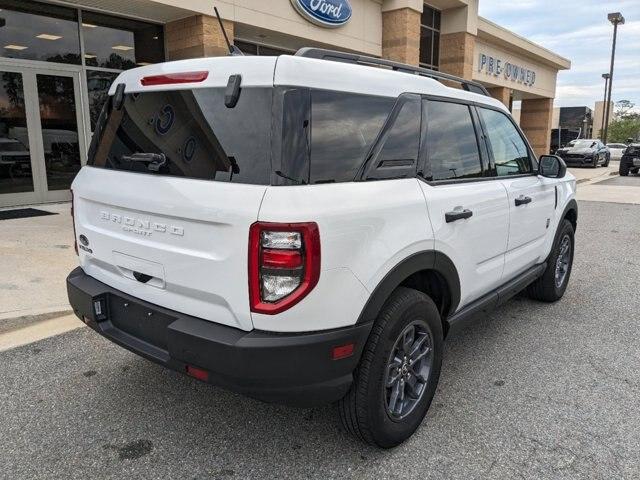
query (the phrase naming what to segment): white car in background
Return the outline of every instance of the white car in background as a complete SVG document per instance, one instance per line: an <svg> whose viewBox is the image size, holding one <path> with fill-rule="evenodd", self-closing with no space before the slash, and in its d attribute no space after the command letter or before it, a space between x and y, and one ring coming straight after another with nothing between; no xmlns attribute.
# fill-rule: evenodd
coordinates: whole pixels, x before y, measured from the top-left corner
<svg viewBox="0 0 640 480"><path fill-rule="evenodd" d="M627 145L620 143L611 143L606 145L609 149L610 153L610 159L613 160L619 161L622 157L624 151L627 147Z"/></svg>

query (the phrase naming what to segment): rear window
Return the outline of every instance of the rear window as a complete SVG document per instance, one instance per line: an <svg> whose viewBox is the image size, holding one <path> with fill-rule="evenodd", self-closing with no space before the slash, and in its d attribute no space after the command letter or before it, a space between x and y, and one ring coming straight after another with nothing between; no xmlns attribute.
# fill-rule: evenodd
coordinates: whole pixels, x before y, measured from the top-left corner
<svg viewBox="0 0 640 480"><path fill-rule="evenodd" d="M266 185L270 184L271 156L270 151L272 88L243 88L236 107L228 109L224 103L225 88L200 89L126 94L121 110L112 109L112 98L105 106L98 123L89 153L88 165L117 170L220 181Z"/></svg>

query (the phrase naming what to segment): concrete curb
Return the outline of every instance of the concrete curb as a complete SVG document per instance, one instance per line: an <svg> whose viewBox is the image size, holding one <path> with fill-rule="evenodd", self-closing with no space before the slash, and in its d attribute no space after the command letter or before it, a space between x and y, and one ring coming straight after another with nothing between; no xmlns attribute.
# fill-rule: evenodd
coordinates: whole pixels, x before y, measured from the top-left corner
<svg viewBox="0 0 640 480"><path fill-rule="evenodd" d="M8 331L5 333L0 334L0 352L12 349L71 331L86 326L74 315L65 315L61 317L51 318L30 324L27 326Z"/></svg>

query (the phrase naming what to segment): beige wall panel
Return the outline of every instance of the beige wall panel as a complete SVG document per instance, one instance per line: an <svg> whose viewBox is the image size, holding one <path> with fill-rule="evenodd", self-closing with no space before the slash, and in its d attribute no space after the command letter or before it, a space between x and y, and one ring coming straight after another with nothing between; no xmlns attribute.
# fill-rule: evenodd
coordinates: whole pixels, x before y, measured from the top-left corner
<svg viewBox="0 0 640 480"><path fill-rule="evenodd" d="M231 5L231 12L226 8L222 16L237 23L245 24L271 31L282 32L308 40L312 43L320 43L379 56L382 52L381 48L382 30L382 3L374 0L351 0L353 12L350 21L345 25L335 28L325 28L314 25L299 14L289 0L237 0ZM225 5L222 1L217 3Z"/></svg>
<svg viewBox="0 0 640 480"><path fill-rule="evenodd" d="M473 67L473 79L490 85L510 88L517 92L521 92L521 98L533 98L537 97L554 98L555 94L557 71L549 67L533 61L527 58L518 55L504 48L498 47L490 44L484 40L476 38L474 50ZM508 62L519 67L523 67L535 72L535 80L534 84L530 86L508 78L505 78L504 73L497 75L489 73L484 69L479 72L480 58L480 54L484 54L491 57L501 59L503 63Z"/></svg>

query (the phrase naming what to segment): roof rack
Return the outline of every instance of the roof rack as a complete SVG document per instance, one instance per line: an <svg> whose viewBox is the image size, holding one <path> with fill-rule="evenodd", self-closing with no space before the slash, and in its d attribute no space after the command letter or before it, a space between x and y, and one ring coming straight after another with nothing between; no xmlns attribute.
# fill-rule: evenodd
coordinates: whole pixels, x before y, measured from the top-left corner
<svg viewBox="0 0 640 480"><path fill-rule="evenodd" d="M380 66L387 67L395 71L414 74L431 78L438 80L445 80L455 82L460 84L464 90L486 96L490 96L489 92L482 84L464 79L456 76L429 69L384 59L368 56L312 47L305 47L298 50L294 56L319 59L372 66Z"/></svg>

